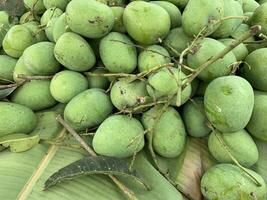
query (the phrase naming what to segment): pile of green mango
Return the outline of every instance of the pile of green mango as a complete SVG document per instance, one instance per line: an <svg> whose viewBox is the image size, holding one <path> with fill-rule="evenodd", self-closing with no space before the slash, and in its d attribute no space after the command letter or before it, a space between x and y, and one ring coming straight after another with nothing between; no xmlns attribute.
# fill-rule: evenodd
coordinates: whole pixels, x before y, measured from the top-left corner
<svg viewBox="0 0 267 200"><path fill-rule="evenodd" d="M259 152L255 140L267 141L267 0L163 0L159 1L111 0L24 0L24 14L20 16L11 16L9 10L0 10L0 140L23 135L32 135L41 130L39 121L44 115L56 121L55 110L62 115L66 123L78 133L94 132L91 138L92 147L97 154L125 159L134 156L143 149L152 149L156 156L171 159L181 156L190 137L203 138L216 164L208 169L201 178L200 186L203 197L208 200L230 200L249 199L266 200L267 191L266 183L260 174L252 170L259 158ZM198 73L196 78L192 78L199 68L251 31L252 26L261 26L260 32L247 38Z"/></svg>

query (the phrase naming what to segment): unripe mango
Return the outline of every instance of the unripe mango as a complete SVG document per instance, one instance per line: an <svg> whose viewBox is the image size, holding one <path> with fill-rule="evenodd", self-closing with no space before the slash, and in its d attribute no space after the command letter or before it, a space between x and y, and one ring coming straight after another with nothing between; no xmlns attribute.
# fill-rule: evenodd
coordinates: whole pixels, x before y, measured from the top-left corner
<svg viewBox="0 0 267 200"><path fill-rule="evenodd" d="M163 39L167 35L169 31L171 26L171 22L170 17L167 11L163 8L158 5L152 3L148 3L143 1L135 1L128 4L125 9L123 17L123 22L126 29L128 33L133 39L142 44L146 44L146 45L158 43L159 39Z"/></svg>
<svg viewBox="0 0 267 200"><path fill-rule="evenodd" d="M60 37L62 35L66 32L69 32L70 30L67 23L66 18L66 16L64 12L62 15L57 18L53 26L53 32L52 30L53 38L53 39L56 43L57 41Z"/></svg>
<svg viewBox="0 0 267 200"><path fill-rule="evenodd" d="M204 107L204 103L203 98L195 98L191 101L188 101L183 107L182 114L182 118L183 118L187 133L192 136L195 137L203 137L207 135L211 132L211 130L208 126L208 121L205 112Z"/></svg>
<svg viewBox="0 0 267 200"><path fill-rule="evenodd" d="M262 90L263 91L267 91L267 77L263 74L266 74L267 72L267 48L263 48L255 50L246 57L245 62L246 63L242 69L241 70L241 76L243 77L250 82L251 85L256 89Z"/></svg>
<svg viewBox="0 0 267 200"><path fill-rule="evenodd" d="M243 2L243 9L244 13L247 12L253 12L260 6L258 2L254 0L242 0Z"/></svg>
<svg viewBox="0 0 267 200"><path fill-rule="evenodd" d="M251 177L247 175L244 171L239 168L238 166L230 164L219 164L214 166L205 172L201 180L201 190L204 197L208 200L212 200L216 199L223 200L234 200L247 199L251 199L266 200L266 185L262 177L258 174L250 169L245 169L262 185L258 187Z"/></svg>
<svg viewBox="0 0 267 200"><path fill-rule="evenodd" d="M23 0L24 2L25 7L29 10L31 10L37 14L42 14L44 13L46 9L43 3L43 0Z"/></svg>
<svg viewBox="0 0 267 200"><path fill-rule="evenodd" d="M29 76L35 75L33 73L29 71L24 62L24 59L22 55L18 60L15 66L13 73L13 79L15 82L19 82L24 80L20 78L19 79L18 75L22 75Z"/></svg>
<svg viewBox="0 0 267 200"><path fill-rule="evenodd" d="M103 90L99 89L88 89L74 97L67 105L64 112L64 118L71 127L79 131L81 130L85 130L87 128L91 128L97 125L98 125L108 117L111 113L113 109L113 107L108 95Z"/></svg>
<svg viewBox="0 0 267 200"><path fill-rule="evenodd" d="M137 55L136 48L132 45L134 45L128 36L125 35L117 32L111 32L100 41L100 43L99 50L102 61L105 66L110 72L119 73L129 73L133 72L137 65Z"/></svg>
<svg viewBox="0 0 267 200"><path fill-rule="evenodd" d="M51 93L54 98L59 102L62 103L67 103L74 97L88 88L88 82L86 78L81 74L77 72L67 70L59 72L55 75L51 81L50 88Z"/></svg>
<svg viewBox="0 0 267 200"><path fill-rule="evenodd" d="M184 11L182 15L182 25L184 30L187 35L192 36L198 35L205 27L207 27L204 33L207 36L213 33L220 25L220 23L215 23L218 22L224 15L224 4L223 0L190 0L186 6Z"/></svg>
<svg viewBox="0 0 267 200"><path fill-rule="evenodd" d="M165 107L160 105L152 108L148 111L143 114L142 118L142 122L144 126L148 132L147 134L152 134L153 143L153 147L155 151L160 155L164 157L171 158L175 157L181 154L185 146L186 134L183 122L178 112L172 107L164 108Z"/></svg>
<svg viewBox="0 0 267 200"><path fill-rule="evenodd" d="M213 56L219 53L225 49L225 45L224 45L220 42L214 39L209 38L205 38L199 42L200 43L195 46L196 51L192 53L188 54L187 60L188 66L194 69L198 68L200 65L206 62ZM228 75L232 69L229 67L232 63L236 62L236 58L232 51L231 51L227 54L223 57L224 58L218 60L203 70L198 76L198 78L204 81L210 81L218 77Z"/></svg>
<svg viewBox="0 0 267 200"><path fill-rule="evenodd" d="M70 1L71 0L43 0L43 3L46 9L52 8L55 7L61 9L61 10L65 10L67 5Z"/></svg>
<svg viewBox="0 0 267 200"><path fill-rule="evenodd" d="M140 151L144 146L144 130L142 124L136 119L128 116L120 115L115 115L108 118L100 125L95 134L93 140L93 147L96 152L101 155L110 156L112 157L123 158L131 156Z"/></svg>
<svg viewBox="0 0 267 200"><path fill-rule="evenodd" d="M61 9L57 8L53 7L55 8L50 8L46 10L44 14L42 16L40 21L41 25L47 25L50 20L54 18L56 18L63 14L63 11Z"/></svg>
<svg viewBox="0 0 267 200"><path fill-rule="evenodd" d="M265 3L256 8L251 18L250 17L250 21L251 25L260 25L262 29L261 30L262 33L266 35L267 33L267 4Z"/></svg>
<svg viewBox="0 0 267 200"><path fill-rule="evenodd" d="M150 100L151 100L147 92L145 83L139 80L134 80L136 81L128 82L131 80L126 79L124 80L120 80L115 83L111 89L110 96L111 100L113 104L117 109L121 110L148 103L146 102Z"/></svg>
<svg viewBox="0 0 267 200"><path fill-rule="evenodd" d="M112 29L112 31L123 33L127 32L126 31L126 30L123 23L123 17L124 9L123 7L115 6L111 8L113 12L114 18L114 25Z"/></svg>
<svg viewBox="0 0 267 200"><path fill-rule="evenodd" d="M11 101L28 107L29 108L35 111L37 111L45 109L51 107L57 103L55 99L52 96L50 92L50 80L33 80L33 81L26 83L18 88L12 93L11 97Z"/></svg>
<svg viewBox="0 0 267 200"><path fill-rule="evenodd" d="M256 138L267 142L267 128L266 123L267 103L267 93L265 92L263 92L255 91L255 102L253 112L249 122L246 128L249 132L250 133Z"/></svg>
<svg viewBox="0 0 267 200"><path fill-rule="evenodd" d="M222 133L217 130L214 130L209 137L208 146L211 153L215 158L218 162L223 163L233 163L233 162L227 151L220 140L222 140L232 155L242 166L246 167L250 167L256 163L259 157L259 153L256 145L254 141L247 131L243 129L241 130L236 132L230 133Z"/></svg>
<svg viewBox="0 0 267 200"><path fill-rule="evenodd" d="M96 61L96 59L93 51L91 47L84 38L83 38L77 34L71 32L67 32L62 35L58 40L55 47L54 52L56 59L63 65L67 68L74 71L85 71L91 69L94 65Z"/></svg>
<svg viewBox="0 0 267 200"><path fill-rule="evenodd" d="M42 42L42 41L46 41L47 39L45 32L45 31L40 28L40 26L39 22L35 21L29 21L29 22L22 24L28 27L27 28L32 32L32 33L34 37L35 41L35 43Z"/></svg>
<svg viewBox="0 0 267 200"><path fill-rule="evenodd" d="M114 18L113 13L111 8L104 4L97 1L80 0L71 1L67 6L66 11L66 16L67 22L71 30L83 36L90 38L100 38L107 34L112 28L114 24Z"/></svg>
<svg viewBox="0 0 267 200"><path fill-rule="evenodd" d="M108 78L107 77L95 76L90 76L90 74L87 78L88 80L89 88L97 88L104 89L104 90L108 88L110 84L110 82ZM98 67L94 69L90 72L94 73L99 74L107 73L107 72L106 68L102 67Z"/></svg>
<svg viewBox="0 0 267 200"><path fill-rule="evenodd" d="M166 64L171 62L170 56L167 50L163 47L159 45L152 45L145 48L147 49L143 51L139 54L138 59L138 70L141 72L148 71L152 69L161 65Z"/></svg>
<svg viewBox="0 0 267 200"><path fill-rule="evenodd" d="M9 56L5 55L0 55L0 84L3 80L4 82L9 81L13 81L13 73L15 66L17 62L17 60Z"/></svg>
<svg viewBox="0 0 267 200"><path fill-rule="evenodd" d="M26 134L31 132L36 126L37 124L37 120L36 116L31 109L28 108L24 106L18 104L6 102L0 102L0 136L8 135L9 134L22 133Z"/></svg>
<svg viewBox="0 0 267 200"><path fill-rule="evenodd" d="M28 22L35 21L39 21L40 19L40 17L39 16L35 14L30 11L29 11L25 13L20 17L19 23L22 24L24 24Z"/></svg>
<svg viewBox="0 0 267 200"><path fill-rule="evenodd" d="M205 112L209 120L215 128L222 132L235 132L245 128L252 114L254 103L254 95L253 90L250 84L244 79L240 77L236 76L227 76L223 77L220 77L212 81L208 86L205 92L204 99Z"/></svg>

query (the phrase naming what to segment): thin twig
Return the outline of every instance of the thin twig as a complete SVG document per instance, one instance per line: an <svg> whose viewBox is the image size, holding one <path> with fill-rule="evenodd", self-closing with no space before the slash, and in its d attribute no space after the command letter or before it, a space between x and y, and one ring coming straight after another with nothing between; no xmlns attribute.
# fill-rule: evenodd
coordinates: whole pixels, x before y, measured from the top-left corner
<svg viewBox="0 0 267 200"><path fill-rule="evenodd" d="M62 115L58 115L56 119L56 120L64 126L68 131L81 145L91 156L97 156L97 155L91 147L79 136L77 132L68 125L61 116ZM130 200L138 200L133 191L132 191L128 188L122 183L114 176L112 175L108 175L109 178L119 187Z"/></svg>
<svg viewBox="0 0 267 200"><path fill-rule="evenodd" d="M24 74L18 74L17 77L21 79L23 79L27 81L36 80L49 80L53 78L53 75L49 76L28 76Z"/></svg>

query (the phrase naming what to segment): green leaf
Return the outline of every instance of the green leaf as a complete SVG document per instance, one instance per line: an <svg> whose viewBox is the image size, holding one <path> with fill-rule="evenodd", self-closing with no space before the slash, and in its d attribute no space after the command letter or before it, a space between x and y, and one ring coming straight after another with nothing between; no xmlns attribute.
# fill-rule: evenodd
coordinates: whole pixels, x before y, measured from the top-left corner
<svg viewBox="0 0 267 200"><path fill-rule="evenodd" d="M18 86L16 86L12 87L3 89L0 89L0 100L5 98L11 94L17 87Z"/></svg>
<svg viewBox="0 0 267 200"><path fill-rule="evenodd" d="M50 188L49 190L43 191L43 187L46 180L55 172L65 166L88 155L82 150L65 146L50 145L40 143L28 151L20 153L12 153L6 150L0 153L0 199L11 200L15 199L22 200L62 200L76 200L80 199L93 200L125 200L125 196L106 175L97 175L83 176L70 181L63 181L62 183ZM144 190L135 180L124 177L118 177L126 186L134 191L139 200L147 200L151 199L156 200L182 200L183 198L176 188L171 185L150 163L146 158L143 153L139 153L135 161L134 169L138 171L151 187L150 191ZM62 141L67 135L64 130L58 133L57 141ZM53 123L47 123L47 126L51 125L51 127L47 127L46 130L50 130L54 126Z"/></svg>
<svg viewBox="0 0 267 200"><path fill-rule="evenodd" d="M137 171L135 170L130 171L129 168L128 163L120 159L116 158L101 156L94 157L90 156L81 159L61 169L57 172L55 173L51 176L49 178L45 183L45 189L47 189L52 186L66 179L72 179L85 175L99 174L112 175L126 176L134 179L143 186L148 189L149 188Z"/></svg>
<svg viewBox="0 0 267 200"><path fill-rule="evenodd" d="M10 16L20 16L24 13L25 7L24 9L24 4L22 0L0 0L0 10L3 10L8 12Z"/></svg>
<svg viewBox="0 0 267 200"><path fill-rule="evenodd" d="M11 135L7 135L0 138L0 144L5 147L10 147L10 151L13 152L21 152L26 151L30 149L34 146L37 145L40 139L39 135L34 135L32 136L24 134L9 134Z"/></svg>

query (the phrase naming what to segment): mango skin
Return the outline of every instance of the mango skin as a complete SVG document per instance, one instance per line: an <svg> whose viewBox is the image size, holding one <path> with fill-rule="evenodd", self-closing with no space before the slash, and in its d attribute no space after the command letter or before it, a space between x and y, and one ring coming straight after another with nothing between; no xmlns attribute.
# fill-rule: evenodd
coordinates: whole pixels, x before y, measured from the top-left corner
<svg viewBox="0 0 267 200"><path fill-rule="evenodd" d="M250 29L250 27L246 24L242 23L231 35L232 38L234 39L238 39L248 32ZM250 42L255 41L255 39L252 35L251 37L244 41L246 42Z"/></svg>
<svg viewBox="0 0 267 200"><path fill-rule="evenodd" d="M176 52L180 53L179 54L183 53L181 52L186 49L191 42L192 40L192 38L186 35L182 27L178 27L180 28L175 28L171 30L164 40L163 46L169 51L170 55L175 57L179 57Z"/></svg>
<svg viewBox="0 0 267 200"><path fill-rule="evenodd" d="M262 186L257 186L248 175L244 173L241 169L234 165L230 164L219 164L214 166L205 172L201 180L201 191L206 200L212 200L216 199L225 200L239 200L241 196L244 199L253 199L252 194L259 200L265 200L266 196L266 185L264 181L260 175L253 171L249 169L247 169L249 172L251 174L259 181Z"/></svg>
<svg viewBox="0 0 267 200"><path fill-rule="evenodd" d="M51 95L59 102L62 103L67 103L74 97L80 93L88 89L88 82L86 78L81 74L80 73L68 70L64 70L56 74L55 75L51 81L50 88Z"/></svg>
<svg viewBox="0 0 267 200"><path fill-rule="evenodd" d="M252 88L250 84L244 79L240 77L236 76L224 76L216 79L211 82L206 89L204 97L204 102L205 110L207 117L213 126L222 132L235 132L245 128L252 114L254 103L254 93Z"/></svg>
<svg viewBox="0 0 267 200"><path fill-rule="evenodd" d="M34 74L37 75L52 75L59 71L60 67L61 67L59 62L56 59L54 55L55 44L51 42L39 42L27 48L23 53L24 63L29 71Z"/></svg>
<svg viewBox="0 0 267 200"><path fill-rule="evenodd" d="M233 19L229 20L224 20L218 28L213 34L212 32L212 37L217 38L225 38L230 36L241 24L243 20L241 19ZM234 0L223 0L224 4L224 17L235 16L243 16L243 11L242 6L238 1Z"/></svg>
<svg viewBox="0 0 267 200"><path fill-rule="evenodd" d="M109 79L107 77L87 76L89 87L90 88L98 88L106 90L109 87L110 83ZM103 73L107 73L107 70L103 67L98 67L94 69L90 72L95 73L99 73L99 74Z"/></svg>
<svg viewBox="0 0 267 200"><path fill-rule="evenodd" d="M163 8L158 5L152 3L148 3L143 1L135 1L128 4L125 9L123 16L123 22L126 29L128 33L133 39L142 44L149 45L158 43L159 38L163 39L167 35L169 31L171 26L171 22L170 17L167 11Z"/></svg>
<svg viewBox="0 0 267 200"><path fill-rule="evenodd" d="M206 115L205 116L204 103L203 98L199 97L195 98L193 98L193 103L192 101L188 101L183 107L182 112L182 116L186 129L187 133L191 136L196 137L203 137L207 135L211 132L211 130L208 126L208 121Z"/></svg>
<svg viewBox="0 0 267 200"><path fill-rule="evenodd" d="M241 61L245 59L249 53L247 48L245 44L243 43L241 43L241 44L234 48L232 51L233 52L235 56L237 61ZM235 39L227 38L223 39L218 40L226 46L229 45L233 42L236 40Z"/></svg>
<svg viewBox="0 0 267 200"><path fill-rule="evenodd" d="M32 12L29 11L25 13L20 17L19 23L22 24L24 24L28 22L35 21L39 21L40 19L41 18L37 15L32 13Z"/></svg>
<svg viewBox="0 0 267 200"><path fill-rule="evenodd" d="M134 71L137 66L137 52L135 47L130 45L134 45L133 44L129 37L123 34L116 32L111 32L100 41L100 43L99 50L102 61L105 66L110 72L119 73L130 73Z"/></svg>
<svg viewBox="0 0 267 200"><path fill-rule="evenodd" d="M111 89L110 93L110 97L113 104L117 109L121 110L148 103L147 101L151 100L146 89L146 84L140 80L136 80L132 82L130 82L126 79L127 80L120 80L115 83Z"/></svg>
<svg viewBox="0 0 267 200"><path fill-rule="evenodd" d="M70 1L71 0L43 0L43 3L46 9L52 8L55 7L61 9L61 10L65 10L67 5Z"/></svg>
<svg viewBox="0 0 267 200"><path fill-rule="evenodd" d="M250 17L250 21L251 25L260 25L262 29L261 30L262 33L266 35L267 33L267 4L265 3L256 8L251 18Z"/></svg>
<svg viewBox="0 0 267 200"><path fill-rule="evenodd" d="M208 144L209 150L213 156L218 162L223 163L233 163L232 159L230 157L218 139L215 134L222 138L222 139L228 148L231 153L238 161L242 166L246 167L250 167L256 163L258 161L259 155L258 149L254 141L247 131L243 129L241 130L236 132L230 133L222 133L216 130L213 131L209 137Z"/></svg>
<svg viewBox="0 0 267 200"><path fill-rule="evenodd" d="M255 91L255 100L253 112L249 122L246 127L247 130L256 138L267 142L267 129L266 124L267 104L267 93L265 92Z"/></svg>
<svg viewBox="0 0 267 200"><path fill-rule="evenodd" d="M64 118L69 125L73 128L78 131L84 130L87 128L91 128L103 122L111 113L113 109L113 107L108 95L106 94L104 90L94 88L92 89L88 89L74 97L67 105L64 112Z"/></svg>
<svg viewBox="0 0 267 200"><path fill-rule="evenodd" d="M62 15L63 13L63 11L61 9L57 8L53 7L55 8L50 8L46 10L44 14L42 16L40 22L41 25L47 25L50 20L54 18L56 18Z"/></svg>
<svg viewBox="0 0 267 200"><path fill-rule="evenodd" d="M13 73L15 66L17 62L17 59L15 59L9 56L5 55L0 55L0 83L4 80L2 79L9 81L13 81ZM6 82L5 80L4 82Z"/></svg>
<svg viewBox="0 0 267 200"><path fill-rule="evenodd" d="M40 29L40 23L36 21L29 21L29 22L22 24L24 25L31 31L34 37L35 41L35 43L41 42L43 41L47 41L47 38L44 30Z"/></svg>
<svg viewBox="0 0 267 200"><path fill-rule="evenodd" d="M35 39L33 35L29 29L24 25L15 25L11 27L5 36L2 44L4 51L10 56L15 58L19 58L23 53L25 49L35 43Z"/></svg>
<svg viewBox="0 0 267 200"><path fill-rule="evenodd" d="M267 77L262 74L267 74L267 48L262 48L254 51L247 56L245 60L246 64L244 66L241 70L241 76L243 77L250 82L251 85L256 89L263 91L267 91Z"/></svg>
<svg viewBox="0 0 267 200"><path fill-rule="evenodd" d="M220 42L214 39L208 38L204 38L200 43L196 45L196 51L193 53L188 54L187 61L189 67L193 69L197 69L200 65L204 63L213 56L225 49L225 45L224 45ZM228 75L232 69L228 66L230 65L234 62L236 62L236 58L232 51L231 51L222 58L210 65L205 69L198 75L198 78L204 81L208 82L218 77Z"/></svg>
<svg viewBox="0 0 267 200"><path fill-rule="evenodd" d="M53 39L56 43L57 41L60 37L62 35L66 32L69 32L70 30L67 24L66 17L65 13L62 14L62 15L57 18L53 26L53 29L52 33L53 35Z"/></svg>
<svg viewBox="0 0 267 200"><path fill-rule="evenodd" d="M104 4L96 1L80 0L76 0L71 2L67 5L66 12L66 16L67 22L71 30L83 36L90 38L100 38L107 34L112 28L114 24L114 16L111 8Z"/></svg>
<svg viewBox="0 0 267 200"><path fill-rule="evenodd" d="M140 151L144 146L144 129L141 123L136 119L128 116L120 115L115 115L108 118L104 121L102 123L97 130L94 136L93 141L93 147L96 153L102 155L120 158L124 158L132 156L136 153Z"/></svg>
<svg viewBox="0 0 267 200"><path fill-rule="evenodd" d="M178 78L178 69L173 67L169 67L168 69L164 68L155 72L148 77L148 81L149 85L147 85L147 90L150 96L155 99L159 99L164 98L162 99L170 98L173 94L174 96L172 102L171 100L171 105L175 105L176 103L176 99L178 88L177 82ZM182 104L186 102L189 99L192 92L192 87L190 83L182 92L181 97L181 102ZM186 80L185 78L186 76L182 71L181 73L181 78L184 79L183 84Z"/></svg>
<svg viewBox="0 0 267 200"><path fill-rule="evenodd" d="M53 106L57 103L55 99L52 96L50 92L50 80L33 80L33 81L26 83L22 86L21 86L14 91L11 96L11 101L28 107L34 111L37 111L45 109Z"/></svg>
<svg viewBox="0 0 267 200"><path fill-rule="evenodd" d="M190 0L186 6L184 11L182 15L182 26L186 34L193 37L193 36L199 34L204 27L208 26L208 27L205 32L206 37L207 36L213 33L220 25L219 23L212 25L213 22L216 21L220 20L224 15L224 4L223 0Z"/></svg>
<svg viewBox="0 0 267 200"><path fill-rule="evenodd" d="M173 3L165 1L150 1L150 3L152 3L156 4L160 6L166 10L170 16L171 22L171 28L175 28L181 26L182 22L181 21L181 13L178 7L176 7Z"/></svg>
<svg viewBox="0 0 267 200"><path fill-rule="evenodd" d="M126 31L126 30L123 23L123 17L124 9L123 7L115 6L111 8L113 12L114 18L114 24L112 30L112 31L116 32L125 33Z"/></svg>
<svg viewBox="0 0 267 200"><path fill-rule="evenodd" d="M24 1L24 5L28 10L32 10L37 14L42 14L44 13L46 9L43 3L43 0L22 0Z"/></svg>
<svg viewBox="0 0 267 200"><path fill-rule="evenodd" d="M171 62L170 56L167 50L163 47L159 45L151 45L146 48L146 50L142 51L138 56L138 68L139 72L149 71L150 70L161 65L166 64Z"/></svg>
<svg viewBox="0 0 267 200"><path fill-rule="evenodd" d="M254 0L242 0L243 2L243 9L244 13L249 12L253 12L260 6L258 2Z"/></svg>
<svg viewBox="0 0 267 200"><path fill-rule="evenodd" d="M13 73L13 79L15 82L19 82L23 80L24 79L18 78L18 75L22 74L28 76L33 76L34 74L29 71L24 62L24 59L22 55L18 60L15 66Z"/></svg>
<svg viewBox="0 0 267 200"><path fill-rule="evenodd" d="M182 120L178 112L174 108L168 107L165 111L163 106L156 106L145 112L142 116L142 122L147 131L153 129L153 133L149 132L146 134L153 134L153 147L155 151L160 155L167 158L172 158L180 155L183 150L185 146L186 136L185 128ZM158 121L154 121L157 119L161 112L163 112Z"/></svg>
<svg viewBox="0 0 267 200"><path fill-rule="evenodd" d="M0 136L8 135L9 134L22 133L27 134L34 130L37 124L37 118L36 116L31 109L21 105L13 103L7 102L0 102L0 112L1 110L0 119Z"/></svg>
<svg viewBox="0 0 267 200"><path fill-rule="evenodd" d="M94 53L91 47L84 38L83 38L77 34L71 32L67 32L62 35L58 40L55 46L54 53L55 56L59 63L63 65L68 69L79 72L88 70L92 68L96 62L95 54Z"/></svg>

